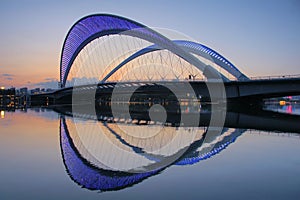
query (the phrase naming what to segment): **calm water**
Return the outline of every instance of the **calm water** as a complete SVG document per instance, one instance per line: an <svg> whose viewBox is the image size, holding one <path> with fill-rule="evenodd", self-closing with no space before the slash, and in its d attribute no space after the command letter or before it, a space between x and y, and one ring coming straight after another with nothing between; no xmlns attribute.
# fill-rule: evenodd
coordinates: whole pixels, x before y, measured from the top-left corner
<svg viewBox="0 0 300 200"><path fill-rule="evenodd" d="M0 123L0 199L160 199L164 198L175 199L300 199L300 140L299 129L293 133L289 133L229 128L224 128L220 135L212 135L205 137L205 127L184 128L164 127L157 125L147 125L141 126L124 123L107 123L79 118L73 118L59 114L50 110L30 109L25 112L20 111L12 112L2 112ZM299 113L299 108L293 108L292 113ZM282 122L282 126L288 126L290 119L287 123ZM290 107L282 110L291 111Z"/></svg>

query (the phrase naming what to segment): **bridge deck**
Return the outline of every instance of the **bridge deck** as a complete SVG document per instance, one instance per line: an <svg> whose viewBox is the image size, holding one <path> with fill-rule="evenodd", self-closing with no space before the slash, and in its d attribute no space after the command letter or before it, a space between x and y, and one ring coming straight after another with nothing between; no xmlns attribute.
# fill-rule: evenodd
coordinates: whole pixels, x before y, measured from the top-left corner
<svg viewBox="0 0 300 200"><path fill-rule="evenodd" d="M132 87L139 88L138 93L143 94L144 96L156 94L158 98L169 95L163 87L171 88L175 87L185 93L185 89L188 83L193 88L198 99L201 95L201 101L210 101L211 97L207 85L210 84L211 88L217 89L224 92L225 91L227 99L255 99L260 100L266 98L300 95L300 78L289 78L287 79L256 80L240 81L233 81L221 83L217 82L193 81L173 82L169 81L155 82L131 82L109 83L103 83L64 88L56 91L52 93L40 94L32 96L35 99L43 99L44 101L52 99L54 103L72 103L72 97L74 90L78 94L82 94L81 97L90 96L109 96L110 97L116 86L117 87L122 89L118 89L118 93L123 94L127 94L132 91ZM221 90L222 86L224 86L225 90Z"/></svg>

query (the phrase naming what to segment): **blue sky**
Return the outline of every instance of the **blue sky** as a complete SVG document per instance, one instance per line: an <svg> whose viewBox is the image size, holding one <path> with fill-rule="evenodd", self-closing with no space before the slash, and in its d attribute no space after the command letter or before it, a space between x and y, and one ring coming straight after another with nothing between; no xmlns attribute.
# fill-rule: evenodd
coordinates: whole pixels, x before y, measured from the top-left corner
<svg viewBox="0 0 300 200"><path fill-rule="evenodd" d="M139 1L134 0L120 1L113 0L105 1L98 0L72 1L7 0L0 0L0 85L11 86L33 86L40 82L44 83L59 77L59 62L62 45L67 32L74 22L86 15L96 13L111 13L127 17L149 26L172 29L181 32L214 49L227 58L246 74L250 76L278 75L289 74L300 74L300 68L298 61L300 54L300 0L255 0L251 1L241 0L228 0L224 1L218 0L204 1L200 0L190 1L163 0Z"/></svg>

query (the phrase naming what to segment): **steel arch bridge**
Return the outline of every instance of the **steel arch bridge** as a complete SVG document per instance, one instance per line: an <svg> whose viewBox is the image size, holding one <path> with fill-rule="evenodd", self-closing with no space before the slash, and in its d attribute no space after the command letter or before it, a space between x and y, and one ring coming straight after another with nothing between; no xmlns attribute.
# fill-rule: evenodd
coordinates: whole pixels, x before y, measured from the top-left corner
<svg viewBox="0 0 300 200"><path fill-rule="evenodd" d="M77 21L68 32L63 45L60 64L60 83L62 88L64 88L70 71L75 60L79 54L89 43L98 38L109 35L125 35L135 37L149 42L153 44L132 54L109 72L108 72L100 82L104 82L127 63L142 55L152 52L162 50L168 50L194 66L201 71L205 77L214 76L213 78L221 78L225 81L229 81L226 77L211 66L204 63L198 59L195 55L211 60L238 80L248 80L248 77L245 75L229 61L221 55L212 49L204 45L189 41L172 41L166 37L144 25L126 18L109 14L93 14L85 17Z"/></svg>

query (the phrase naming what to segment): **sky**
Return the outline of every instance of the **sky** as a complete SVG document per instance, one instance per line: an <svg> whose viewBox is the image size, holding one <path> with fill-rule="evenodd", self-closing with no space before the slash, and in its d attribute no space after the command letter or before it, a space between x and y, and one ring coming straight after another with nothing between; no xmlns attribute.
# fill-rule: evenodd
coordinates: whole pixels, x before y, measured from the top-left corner
<svg viewBox="0 0 300 200"><path fill-rule="evenodd" d="M244 73L249 76L285 75L300 74L300 65L298 61L300 54L300 0L254 0L250 1L244 0L191 0L187 1L171 0L128 0L124 1L110 0L86 0L82 1L72 0L51 0L46 1L40 0L0 0L0 86L11 87L58 87L56 82L59 78L59 70L60 56L64 39L71 26L78 20L86 15L98 13L109 13L124 16L151 27L157 27L170 29L178 31L215 50L228 59Z"/></svg>

